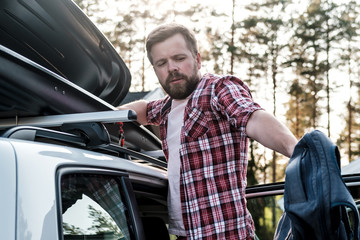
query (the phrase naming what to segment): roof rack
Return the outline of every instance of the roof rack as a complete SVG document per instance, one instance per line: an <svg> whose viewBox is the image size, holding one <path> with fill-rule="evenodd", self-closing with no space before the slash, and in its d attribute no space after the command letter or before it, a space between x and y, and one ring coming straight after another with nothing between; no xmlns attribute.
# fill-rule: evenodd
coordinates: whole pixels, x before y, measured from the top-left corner
<svg viewBox="0 0 360 240"><path fill-rule="evenodd" d="M2 131L1 137L27 140L34 141L38 138L50 139L79 145L92 150L104 150L130 156L165 169L167 165L166 162L156 158L116 145L111 143L109 134L103 123L127 122L136 120L137 117L135 112L131 110L119 110L117 111L107 111L87 113L81 113L57 115L33 117L21 118L16 120L12 119L0 120L0 129L6 129ZM45 127L59 127L60 130L48 129Z"/></svg>
<svg viewBox="0 0 360 240"><path fill-rule="evenodd" d="M104 111L84 113L65 114L59 115L40 116L19 118L17 117L10 119L4 119L0 120L0 128L7 128L15 126L26 126L43 127L52 127L61 126L65 124L86 123L97 122L106 123L123 122L136 121L137 117L136 113L131 110L115 110L113 111Z"/></svg>
<svg viewBox="0 0 360 240"><path fill-rule="evenodd" d="M88 137L83 135L78 135L50 129L28 126L19 126L8 129L0 136L7 138L27 140L31 141L35 141L37 137L55 140L74 144L79 145L84 147L88 146ZM93 150L103 150L120 154L128 155L143 161L147 163L152 164L159 167L166 168L167 166L166 162L146 154L137 152L130 149L125 148L118 145L109 143L110 144L99 144L90 148Z"/></svg>

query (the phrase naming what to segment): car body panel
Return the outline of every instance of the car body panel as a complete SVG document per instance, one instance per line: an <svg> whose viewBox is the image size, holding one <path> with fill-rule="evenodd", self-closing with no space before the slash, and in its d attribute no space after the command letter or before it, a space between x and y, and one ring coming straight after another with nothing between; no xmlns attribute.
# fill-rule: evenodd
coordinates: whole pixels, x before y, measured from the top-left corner
<svg viewBox="0 0 360 240"><path fill-rule="evenodd" d="M16 232L17 239L58 239L60 222L59 221L59 205L57 181L58 173L58 169L70 169L80 171L86 169L101 172L105 169L128 175L131 180L146 182L150 185L166 187L167 181L167 175L166 171L127 160L100 153L64 146L18 140L12 140L0 138L0 150L2 154L1 169L7 170L0 177L4 184L3 188L4 198L3 196L1 207L6 207L2 212L7 214L9 223L4 222L1 226L7 229L6 232L10 235L5 239L16 239L10 234L15 232L15 226L17 227ZM16 224L11 224L11 221L15 221L16 215ZM0 221L4 221L4 218L0 218Z"/></svg>
<svg viewBox="0 0 360 240"><path fill-rule="evenodd" d="M161 142L152 132L135 122L133 117L116 119L111 122L87 119L80 123L69 121L61 126L44 126L44 117L53 119L65 117L71 120L73 116L64 114L81 114L91 112L100 116L102 111L107 111L112 115L129 90L131 75L121 58L106 38L71 0L2 0L0 5L0 151L2 158L0 165L0 176L2 195L0 202L2 239L56 239L100 236L108 231L91 233L67 232L68 222L63 221L64 212L73 207L79 198L105 189L108 178L115 181L112 192L118 192L125 210L122 216L111 214L112 220L120 227L127 225L136 239L144 239L143 218L150 217L164 220L163 228L167 219L167 177L166 164L162 158L160 163ZM100 205L110 194L106 192L101 200L94 197L94 202ZM28 125L19 125L24 119L29 120ZM106 205L102 205L104 212L111 212ZM81 217L90 218L87 211ZM117 210L122 211L115 200ZM115 222L125 220L122 224ZM119 140L125 137L125 142ZM100 137L102 141L96 141Z"/></svg>
<svg viewBox="0 0 360 240"><path fill-rule="evenodd" d="M14 151L10 143L6 141L0 141L0 151L1 155L0 168L0 180L1 198L0 211L2 216L6 216L0 218L0 231L3 239L15 239L16 223L16 210L17 206L16 195L16 188L17 184L16 179L16 156Z"/></svg>
<svg viewBox="0 0 360 240"><path fill-rule="evenodd" d="M1 0L0 8L0 120L14 119L14 128L19 118L28 117L115 110L129 89L131 77L129 71L120 57L104 36L71 0ZM125 122L123 127L126 144L112 154L103 149L87 148L77 143L51 139L42 139L43 143L38 139L19 140L0 137L0 180L2 195L0 202L0 231L3 239L62 239L63 235L61 177L69 173L78 173L117 174L127 185L126 189L129 199L127 203L132 210L133 221L138 235L143 237L140 220L133 216L167 218L167 173L163 165L155 167L136 157L128 155L123 149L160 156L161 142L150 131L134 122ZM247 187L246 194L248 206L257 227L256 231L264 239L271 239L278 220L283 210L282 196L284 191L284 183ZM344 177L347 185L353 189L353 195L359 200L360 178L354 171L353 175ZM120 133L119 124L106 124L106 128L111 137L112 143L118 143ZM264 228L271 225L271 229Z"/></svg>

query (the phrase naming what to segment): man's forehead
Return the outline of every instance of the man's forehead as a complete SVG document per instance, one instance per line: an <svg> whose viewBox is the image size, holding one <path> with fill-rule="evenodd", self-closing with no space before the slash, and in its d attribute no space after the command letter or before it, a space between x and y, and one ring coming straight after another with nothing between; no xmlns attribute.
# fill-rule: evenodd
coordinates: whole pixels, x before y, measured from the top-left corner
<svg viewBox="0 0 360 240"><path fill-rule="evenodd" d="M180 33L175 35L165 40L154 45L151 51L152 56L155 61L155 58L170 57L177 55L184 54L188 55L190 53L191 55L191 53L186 44L185 40Z"/></svg>
<svg viewBox="0 0 360 240"><path fill-rule="evenodd" d="M179 33L178 33L166 39L165 40L155 44L154 45L152 49L157 48L162 48L164 46L183 47L186 47L186 42L183 36Z"/></svg>

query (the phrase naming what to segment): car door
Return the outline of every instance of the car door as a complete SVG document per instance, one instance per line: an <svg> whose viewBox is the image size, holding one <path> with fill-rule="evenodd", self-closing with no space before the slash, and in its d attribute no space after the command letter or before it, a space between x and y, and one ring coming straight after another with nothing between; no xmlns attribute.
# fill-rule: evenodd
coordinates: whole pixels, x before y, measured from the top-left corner
<svg viewBox="0 0 360 240"><path fill-rule="evenodd" d="M265 239L273 239L273 238L278 222L284 211L284 202L283 198L284 190L284 182L269 184L264 184L255 186L251 186L247 188L246 192L247 204L248 209L252 215L254 222L256 235L260 240ZM343 178L359 209L360 203L360 174L352 174L343 176ZM349 209L349 214L352 214L350 210Z"/></svg>
<svg viewBox="0 0 360 240"><path fill-rule="evenodd" d="M169 239L169 234L166 226L167 218L166 193L167 186L164 180L158 179L150 175L129 173L120 171L102 169L98 167L94 168L80 167L63 167L58 172L58 189L59 209L60 239L70 240L83 239L111 240L154 239Z"/></svg>
<svg viewBox="0 0 360 240"><path fill-rule="evenodd" d="M59 200L60 222L62 222L60 239L72 240L79 239L115 239L144 239L140 217L130 181L126 174L122 172L93 168L64 168L59 171L58 185L59 191Z"/></svg>

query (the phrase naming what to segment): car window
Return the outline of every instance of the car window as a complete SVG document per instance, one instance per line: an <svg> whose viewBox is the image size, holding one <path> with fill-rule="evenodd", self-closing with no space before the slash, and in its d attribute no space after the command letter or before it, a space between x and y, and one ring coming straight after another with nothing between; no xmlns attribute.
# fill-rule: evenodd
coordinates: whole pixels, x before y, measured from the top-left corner
<svg viewBox="0 0 360 240"><path fill-rule="evenodd" d="M360 208L360 186L350 186L348 188L352 196L353 197L358 210L359 212ZM353 212L349 207L348 211L349 217L349 221L350 219L351 224L353 224L354 214Z"/></svg>
<svg viewBox="0 0 360 240"><path fill-rule="evenodd" d="M251 198L247 200L247 207L251 214L253 218L256 231L256 234L259 239L273 239L277 224L283 212L284 207L283 200L283 195L275 195L273 196L267 196L263 197Z"/></svg>
<svg viewBox="0 0 360 240"><path fill-rule="evenodd" d="M268 239L273 239L276 228L281 217L284 211L284 201L283 194L273 195L262 195L261 190L256 193L258 197L252 197L247 199L247 207L251 214L253 218L255 227L255 231L257 236L259 240ZM354 185L352 186L348 186L348 188L353 197L359 211L360 207L360 186ZM350 222L354 219L352 215L354 214L349 207L348 210L349 218Z"/></svg>
<svg viewBox="0 0 360 240"><path fill-rule="evenodd" d="M62 215L63 222L62 227L65 240L88 239L126 240L131 238L129 214L121 192L121 186L117 177L92 174L68 174L61 177L61 193Z"/></svg>

